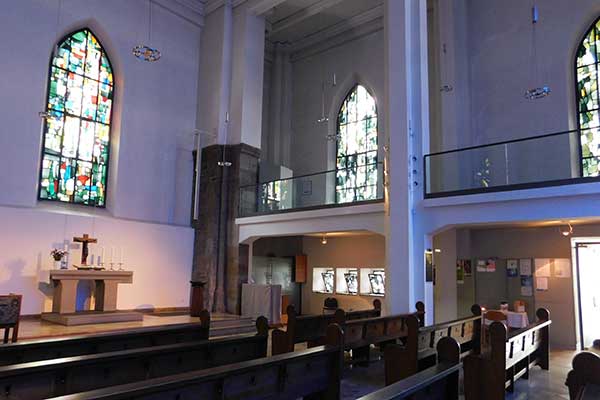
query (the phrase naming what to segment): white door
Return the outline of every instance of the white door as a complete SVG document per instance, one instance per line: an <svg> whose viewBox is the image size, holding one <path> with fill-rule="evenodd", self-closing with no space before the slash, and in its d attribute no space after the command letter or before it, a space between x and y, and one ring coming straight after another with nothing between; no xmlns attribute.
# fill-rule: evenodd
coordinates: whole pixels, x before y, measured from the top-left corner
<svg viewBox="0 0 600 400"><path fill-rule="evenodd" d="M577 243L577 256L579 283L580 326L582 339L584 348L588 348L592 346L593 341L600 339L600 243Z"/></svg>

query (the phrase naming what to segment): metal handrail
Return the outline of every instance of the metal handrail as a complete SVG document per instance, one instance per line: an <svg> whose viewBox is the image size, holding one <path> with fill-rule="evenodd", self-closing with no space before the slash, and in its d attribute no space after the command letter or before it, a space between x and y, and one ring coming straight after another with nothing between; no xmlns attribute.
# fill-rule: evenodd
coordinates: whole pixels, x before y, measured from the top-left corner
<svg viewBox="0 0 600 400"><path fill-rule="evenodd" d="M274 180L266 181L248 185L240 186L240 189L251 188L272 183L282 181L306 178L309 177L331 173L334 173L341 170L348 170L375 165L380 166L384 164L381 162L376 162L378 163L373 163L361 165L354 167L349 167L330 170L313 173L295 176L287 178L282 178Z"/></svg>
<svg viewBox="0 0 600 400"><path fill-rule="evenodd" d="M592 127L594 128L575 129L573 130L557 132L534 136L503 141L480 145L472 146L461 148L432 153L426 155L423 157L428 158L434 156L460 152L471 150L474 150L482 148L498 146L520 142L528 141L556 136L564 135L572 133L595 129L599 129L600 127Z"/></svg>

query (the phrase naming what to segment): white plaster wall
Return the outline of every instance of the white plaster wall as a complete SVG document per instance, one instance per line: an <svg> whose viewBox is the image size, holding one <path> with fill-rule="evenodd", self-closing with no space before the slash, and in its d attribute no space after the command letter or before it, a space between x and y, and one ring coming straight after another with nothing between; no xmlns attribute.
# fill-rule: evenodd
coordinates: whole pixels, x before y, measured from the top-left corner
<svg viewBox="0 0 600 400"><path fill-rule="evenodd" d="M386 269L385 254L385 237L378 235L370 235L366 236L342 237L329 237L327 245L321 244L321 239L317 237L303 237L303 251L307 256L308 265L307 280L302 289L302 313L307 314L321 314L323 310L323 303L326 297L337 297L340 308L347 310L356 310L372 308L373 300L379 297L367 296L357 296L336 294L330 295L312 292L312 270L316 267L334 267L349 268L353 267L382 268ZM380 298L384 306L384 299Z"/></svg>
<svg viewBox="0 0 600 400"><path fill-rule="evenodd" d="M1 183L0 204L35 207L37 203L37 181L39 173L43 123L37 115L45 106L49 58L55 42L65 34L80 27L89 26L101 40L113 63L116 80L115 107L113 124L108 194L108 211L117 217L164 223L188 225L191 200L192 159L191 148L181 151L189 143L188 136L192 135L196 117L196 98L200 28L157 5L153 6L152 45L160 49L164 57L156 63L141 62L131 55L132 46L147 40L147 2L143 0L120 1L110 0L100 2L64 0L57 32L58 1L25 0L6 6L0 16L0 36L15 39L0 41L0 51L6 55L0 65L0 85L4 92L0 104L0 116L3 122L0 134L0 145L4 155L0 159Z"/></svg>
<svg viewBox="0 0 600 400"><path fill-rule="evenodd" d="M49 270L54 268L49 253L53 247L62 248L63 241L86 232L98 238L98 245L90 245L90 254L100 254L100 245L106 248L106 257L111 246L123 247L125 268L134 272L133 285L120 285L117 307L121 309L130 309L159 307L186 307L189 303L189 279L191 275L191 262L193 250L193 229L158 224L129 221L102 216L97 217L27 208L0 207L0 293L14 292L23 294L23 314L37 314L43 311L50 311L52 290L49 284ZM79 263L81 251L79 246L71 244L68 264Z"/></svg>
<svg viewBox="0 0 600 400"><path fill-rule="evenodd" d="M438 249L442 252L434 252L434 261L436 272L436 280L434 288L434 322L439 323L453 320L457 318L457 295L456 272L457 246L457 231L454 229L450 229L433 238L433 249Z"/></svg>
<svg viewBox="0 0 600 400"><path fill-rule="evenodd" d="M385 112L383 101L384 93L384 81L383 60L384 54L383 29L328 49L323 52L300 59L293 59L292 140L291 169L298 175L335 169L335 143L327 141L326 136L336 132L337 113L345 97L354 84L359 83L368 88L377 101L379 120L379 143L380 151L385 143L384 124L383 124ZM325 99L325 111L329 118L329 123L316 123L321 116L321 103L322 84L325 79L328 83ZM332 76L335 72L338 86L331 87Z"/></svg>
<svg viewBox="0 0 600 400"><path fill-rule="evenodd" d="M127 265L135 271L134 287L122 287L119 300L119 308L187 306L192 258L193 232L190 228L191 190L193 167L191 138L195 126L200 27L178 16L157 4L153 5L152 43L147 43L161 50L162 58L156 63L141 62L131 55L132 46L147 41L148 2L144 0L63 1L58 28L58 1L27 0L7 4L0 15L0 52L5 55L0 64L0 87L4 90L0 102L0 145L3 155L0 160L0 293L14 291L24 294L24 314L38 313L47 308L47 289L38 287L38 281L50 266L49 250L65 240L84 233L95 233L102 245L118 244L126 247ZM37 113L45 108L49 58L56 41L66 33L85 26L90 27L102 42L112 61L116 80L115 105L113 116L107 209L94 211L89 208L38 202L37 193L43 125ZM94 232L91 227L94 214L101 216L96 219Z"/></svg>

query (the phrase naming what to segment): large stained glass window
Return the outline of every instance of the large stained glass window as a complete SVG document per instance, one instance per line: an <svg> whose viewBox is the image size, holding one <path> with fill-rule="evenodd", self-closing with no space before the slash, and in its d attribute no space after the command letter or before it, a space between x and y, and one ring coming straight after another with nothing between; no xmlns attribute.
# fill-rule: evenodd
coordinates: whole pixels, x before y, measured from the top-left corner
<svg viewBox="0 0 600 400"><path fill-rule="evenodd" d="M600 73L600 17L590 28L579 47L577 54L576 65L578 120L580 135L583 177L600 176L600 93L599 89Z"/></svg>
<svg viewBox="0 0 600 400"><path fill-rule="evenodd" d="M106 200L106 190L109 154L110 129L114 87L112 67L106 53L98 40L89 29L82 29L69 35L59 42L52 57L50 65L39 194L39 199L104 207Z"/></svg>
<svg viewBox="0 0 600 400"><path fill-rule="evenodd" d="M344 203L376 199L377 193L378 170L377 165L378 161L377 154L378 146L377 142L378 130L377 110L375 101L366 88L357 84L346 97L339 112L337 126L336 203Z"/></svg>

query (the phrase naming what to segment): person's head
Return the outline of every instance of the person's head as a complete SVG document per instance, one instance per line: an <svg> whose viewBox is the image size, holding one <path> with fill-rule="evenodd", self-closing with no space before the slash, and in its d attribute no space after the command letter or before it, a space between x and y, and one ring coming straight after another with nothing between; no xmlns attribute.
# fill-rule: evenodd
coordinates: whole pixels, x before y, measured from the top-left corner
<svg viewBox="0 0 600 400"><path fill-rule="evenodd" d="M593 347L597 349L600 349L600 339L595 339L593 343Z"/></svg>

